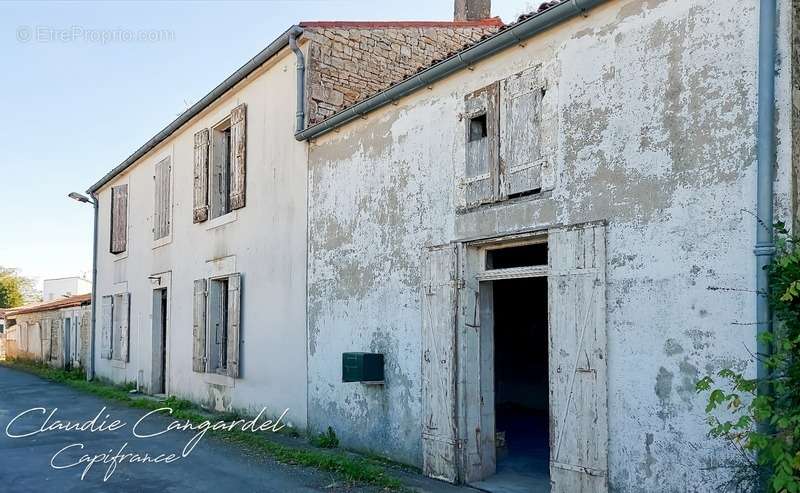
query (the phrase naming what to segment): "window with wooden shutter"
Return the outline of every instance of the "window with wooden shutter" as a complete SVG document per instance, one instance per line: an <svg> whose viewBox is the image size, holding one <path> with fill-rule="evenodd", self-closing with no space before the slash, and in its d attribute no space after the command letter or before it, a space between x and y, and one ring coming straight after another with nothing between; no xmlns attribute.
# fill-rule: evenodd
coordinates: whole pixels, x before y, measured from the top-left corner
<svg viewBox="0 0 800 493"><path fill-rule="evenodd" d="M199 279L194 281L193 325L193 365L192 367L194 372L206 372L206 289L207 283L206 279Z"/></svg>
<svg viewBox="0 0 800 493"><path fill-rule="evenodd" d="M116 360L124 362L129 362L129 322L130 312L129 307L130 293L121 293L114 295L112 312L111 316L112 320L111 339L111 357Z"/></svg>
<svg viewBox="0 0 800 493"><path fill-rule="evenodd" d="M553 130L557 125L552 93L548 98L548 87L541 73L541 68L537 66L505 79L502 84L500 126L500 198L503 199L553 189L553 175L552 150L555 135Z"/></svg>
<svg viewBox="0 0 800 493"><path fill-rule="evenodd" d="M497 197L499 162L498 130L499 122L498 117L499 85L494 83L465 97L465 114L464 112L466 149L464 173L460 183L463 206L470 207L493 201Z"/></svg>
<svg viewBox="0 0 800 493"><path fill-rule="evenodd" d="M193 195L193 223L199 223L207 220L208 216L209 154L209 129L204 129L194 134L194 172Z"/></svg>
<svg viewBox="0 0 800 493"><path fill-rule="evenodd" d="M228 279L227 286L228 290L227 297L227 355L226 368L228 376L236 378L239 377L240 345L241 293L241 274L232 274Z"/></svg>
<svg viewBox="0 0 800 493"><path fill-rule="evenodd" d="M166 237L170 234L171 218L171 160L169 156L155 164L154 181L154 207L153 226L154 240L158 240Z"/></svg>
<svg viewBox="0 0 800 493"><path fill-rule="evenodd" d="M128 184L122 185L111 187L111 225L110 252L116 254L124 252L127 247L127 226L128 204Z"/></svg>
<svg viewBox="0 0 800 493"><path fill-rule="evenodd" d="M210 215L212 219L226 214L231 211L230 202L231 168L231 134L230 119L228 118L212 128L210 136L211 140L210 163L209 167L210 178L209 203Z"/></svg>
<svg viewBox="0 0 800 493"><path fill-rule="evenodd" d="M193 370L197 372L205 372L223 374L237 379L240 374L240 360L241 294L241 274L236 273L225 277L214 278L206 281L202 279L195 281L195 297L194 316L195 320Z"/></svg>
<svg viewBox="0 0 800 493"><path fill-rule="evenodd" d="M102 299L101 347L101 358L106 359L112 359L113 306L113 296L103 296Z"/></svg>
<svg viewBox="0 0 800 493"><path fill-rule="evenodd" d="M245 207L246 175L246 105L243 103L232 110L230 120L230 179L229 192L230 196L229 203L231 211Z"/></svg>

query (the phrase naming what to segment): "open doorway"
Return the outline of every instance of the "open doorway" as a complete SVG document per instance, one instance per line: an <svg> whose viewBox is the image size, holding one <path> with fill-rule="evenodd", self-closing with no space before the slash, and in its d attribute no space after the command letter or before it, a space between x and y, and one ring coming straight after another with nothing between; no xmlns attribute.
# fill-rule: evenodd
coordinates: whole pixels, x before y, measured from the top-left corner
<svg viewBox="0 0 800 493"><path fill-rule="evenodd" d="M165 394L167 389L166 383L167 367L167 334L168 326L167 322L168 306L168 297L167 288L153 289L153 360L152 383L152 394Z"/></svg>
<svg viewBox="0 0 800 493"><path fill-rule="evenodd" d="M508 487L502 490L496 487L495 491L549 491L549 418L547 277L529 278L493 281L495 419L496 481L508 481Z"/></svg>
<svg viewBox="0 0 800 493"><path fill-rule="evenodd" d="M529 493L550 491L550 430L548 285L547 268L547 243L540 242L488 249L485 256L483 279L480 283L482 341L481 346L482 362L482 375L490 384L481 388L482 399L490 408L492 418L482 425L493 425L494 467L484 469L481 480L472 484L492 493Z"/></svg>

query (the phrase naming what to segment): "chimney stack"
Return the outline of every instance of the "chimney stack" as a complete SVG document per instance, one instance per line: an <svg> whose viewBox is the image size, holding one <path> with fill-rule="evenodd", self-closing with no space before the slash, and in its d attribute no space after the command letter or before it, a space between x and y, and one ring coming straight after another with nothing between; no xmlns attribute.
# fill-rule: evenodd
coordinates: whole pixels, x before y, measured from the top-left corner
<svg viewBox="0 0 800 493"><path fill-rule="evenodd" d="M455 0L454 9L454 21L474 21L491 18L491 0Z"/></svg>

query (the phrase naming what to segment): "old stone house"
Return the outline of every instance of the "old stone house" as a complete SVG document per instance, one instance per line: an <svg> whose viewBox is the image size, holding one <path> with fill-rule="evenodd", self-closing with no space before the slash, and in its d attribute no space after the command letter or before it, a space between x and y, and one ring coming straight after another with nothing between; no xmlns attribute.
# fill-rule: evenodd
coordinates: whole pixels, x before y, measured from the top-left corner
<svg viewBox="0 0 800 493"><path fill-rule="evenodd" d="M489 19L488 0L457 0L454 23L302 23L293 27L89 190L99 200L96 374L119 381L135 381L147 392L177 394L219 409L289 409L293 424L317 433L331 425L345 446L419 466L430 476L496 491L718 491L730 478L728 448L707 438L702 399L693 389L697 377L728 365L755 374L756 331L762 326L759 263L769 259L771 219L795 219L798 191L792 89L798 87L795 1L593 0L550 2L508 26Z"/></svg>
<svg viewBox="0 0 800 493"><path fill-rule="evenodd" d="M5 356L9 358L25 359L45 363L53 367L67 369L85 367L90 356L91 316L91 295L86 294L66 297L49 301L27 305L5 311Z"/></svg>

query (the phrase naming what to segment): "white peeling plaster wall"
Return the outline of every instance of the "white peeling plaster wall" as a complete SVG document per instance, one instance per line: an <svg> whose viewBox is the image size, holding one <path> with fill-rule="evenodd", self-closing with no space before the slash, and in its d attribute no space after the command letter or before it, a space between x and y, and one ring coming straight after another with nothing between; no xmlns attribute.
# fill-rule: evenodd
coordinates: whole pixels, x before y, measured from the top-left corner
<svg viewBox="0 0 800 493"><path fill-rule="evenodd" d="M755 162L757 7L735 1L635 0L609 3L568 22L458 74L318 139L311 147L309 161L309 421L312 428L334 427L346 445L379 453L413 464L420 465L420 254L424 245L600 219L608 219L609 481L614 491L712 491L730 472L716 468L728 454L725 445L707 440L703 397L695 395L694 380L725 365L753 373L754 325ZM456 181L463 166L463 122L459 121L465 94L540 62L557 84L559 110L556 188L551 196L484 208L468 214L454 214ZM779 153L776 186L777 217L787 217L790 201L789 67L780 64L778 80ZM342 351L372 351L386 353L386 388L340 383ZM789 2L780 2L780 56L788 61Z"/></svg>
<svg viewBox="0 0 800 493"><path fill-rule="evenodd" d="M278 414L288 407L291 424L304 428L306 423L305 298L306 260L306 144L293 140L295 77L295 56L286 48L262 73L254 74L190 124L139 161L137 165L114 180L100 192L96 355L97 375L119 382L136 382L139 370L143 372L145 384L149 386L152 362L151 323L153 282L147 276L171 271L170 306L168 329L168 393L218 408L257 411L263 406ZM247 103L247 184L246 207L234 212L235 221L209 229L210 222L196 224L192 223L193 161L193 133L222 121L238 103ZM213 273L207 261L228 257L220 264L242 274L241 377L234 380L192 372L193 281ZM131 292L130 338L130 361L126 365L100 358L101 299L104 295L127 291ZM154 165L167 155L172 157L172 240L161 247L153 243ZM129 183L129 213L128 252L117 256L109 254L110 185Z"/></svg>

